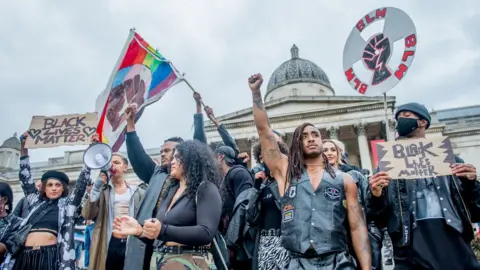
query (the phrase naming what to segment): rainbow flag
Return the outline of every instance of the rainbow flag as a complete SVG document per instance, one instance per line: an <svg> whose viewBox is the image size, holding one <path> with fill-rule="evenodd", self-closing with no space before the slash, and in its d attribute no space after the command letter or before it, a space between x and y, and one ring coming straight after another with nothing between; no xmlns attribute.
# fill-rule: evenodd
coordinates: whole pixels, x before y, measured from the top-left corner
<svg viewBox="0 0 480 270"><path fill-rule="evenodd" d="M114 151L118 151L125 139L126 125L126 117L125 110L128 104L136 103L138 110L137 116L135 121L138 121L145 107L159 100L172 86L181 81L181 77L176 71L169 61L166 59L151 46L137 33L132 29L126 43L109 80L106 89L98 96L96 104L96 112L100 115L97 128L97 132L100 136L102 142L110 145Z"/></svg>

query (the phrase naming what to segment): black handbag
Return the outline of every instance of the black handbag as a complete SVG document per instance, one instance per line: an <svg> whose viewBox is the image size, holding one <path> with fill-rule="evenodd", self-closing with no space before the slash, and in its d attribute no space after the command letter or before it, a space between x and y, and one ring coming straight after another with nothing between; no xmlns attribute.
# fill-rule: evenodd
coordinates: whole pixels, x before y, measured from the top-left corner
<svg viewBox="0 0 480 270"><path fill-rule="evenodd" d="M51 207L45 207L30 220L32 214L36 213L44 203L43 201L40 205L32 210L22 224L18 230L12 233L6 237L5 245L9 253L11 253L14 258L18 256L24 247L26 239L32 228L35 223L39 221L47 212L51 210ZM56 204L54 207L58 207Z"/></svg>

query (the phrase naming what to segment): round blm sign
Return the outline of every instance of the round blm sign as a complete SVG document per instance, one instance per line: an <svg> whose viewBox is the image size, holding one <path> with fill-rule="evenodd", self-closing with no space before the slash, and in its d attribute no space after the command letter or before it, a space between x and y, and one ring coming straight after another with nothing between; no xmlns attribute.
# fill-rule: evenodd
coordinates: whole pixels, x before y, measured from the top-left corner
<svg viewBox="0 0 480 270"><path fill-rule="evenodd" d="M417 38L415 26L412 20L406 13L399 9L391 7L385 7L372 11L360 19L353 28L345 44L343 55L343 65L344 73L350 85L362 95L377 96L387 92L400 82L405 76L410 67L415 56L415 52L417 43ZM375 34L366 39L361 36L362 31L363 31L375 22L380 20L384 20L384 24L383 31ZM390 64L394 46L393 46L396 41L402 42L403 52L400 57L398 65L392 66ZM359 72L357 63L361 60L363 67L370 78L364 78L365 76L358 76Z"/></svg>

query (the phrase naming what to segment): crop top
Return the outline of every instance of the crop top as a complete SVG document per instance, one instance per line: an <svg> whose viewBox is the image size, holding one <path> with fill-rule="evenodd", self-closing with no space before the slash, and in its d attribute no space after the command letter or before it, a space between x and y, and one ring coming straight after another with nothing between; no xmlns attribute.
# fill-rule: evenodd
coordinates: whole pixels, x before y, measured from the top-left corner
<svg viewBox="0 0 480 270"><path fill-rule="evenodd" d="M212 182L207 182L198 188L198 203L196 204L194 198L190 198L185 194L181 195L179 199L174 203L172 208L168 212L167 209L171 202L175 193L178 189L178 185L171 187L166 198L161 205L156 216L162 224L161 231L158 237L159 241L166 242L170 241L189 246L200 246L208 244L212 241L217 232L220 220L222 209L222 200L218 189Z"/></svg>
<svg viewBox="0 0 480 270"><path fill-rule="evenodd" d="M56 205L52 205L51 209L41 218L33 224L31 229L30 232L46 232L51 233L56 236L58 236L58 230L59 224L58 226L59 211L58 207ZM35 216L40 214L40 213L42 209L39 209L33 213L29 220L35 220L36 218Z"/></svg>

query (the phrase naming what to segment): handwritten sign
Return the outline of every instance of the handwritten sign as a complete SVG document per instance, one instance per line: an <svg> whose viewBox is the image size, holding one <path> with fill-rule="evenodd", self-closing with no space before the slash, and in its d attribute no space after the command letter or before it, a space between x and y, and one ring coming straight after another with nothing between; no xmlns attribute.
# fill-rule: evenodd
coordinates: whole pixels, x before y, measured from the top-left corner
<svg viewBox="0 0 480 270"><path fill-rule="evenodd" d="M90 137L96 132L97 118L97 113L88 113L86 114L78 114L54 116L33 116L28 132L29 134L26 144L30 149L41 148L47 148L68 145L85 145L90 143Z"/></svg>
<svg viewBox="0 0 480 270"><path fill-rule="evenodd" d="M393 179L415 179L424 178L447 175L451 175L451 170L450 165L456 162L449 137L441 137L432 139L413 139L384 142L380 142L376 144L376 150L378 157L378 164L380 171L388 172Z"/></svg>

